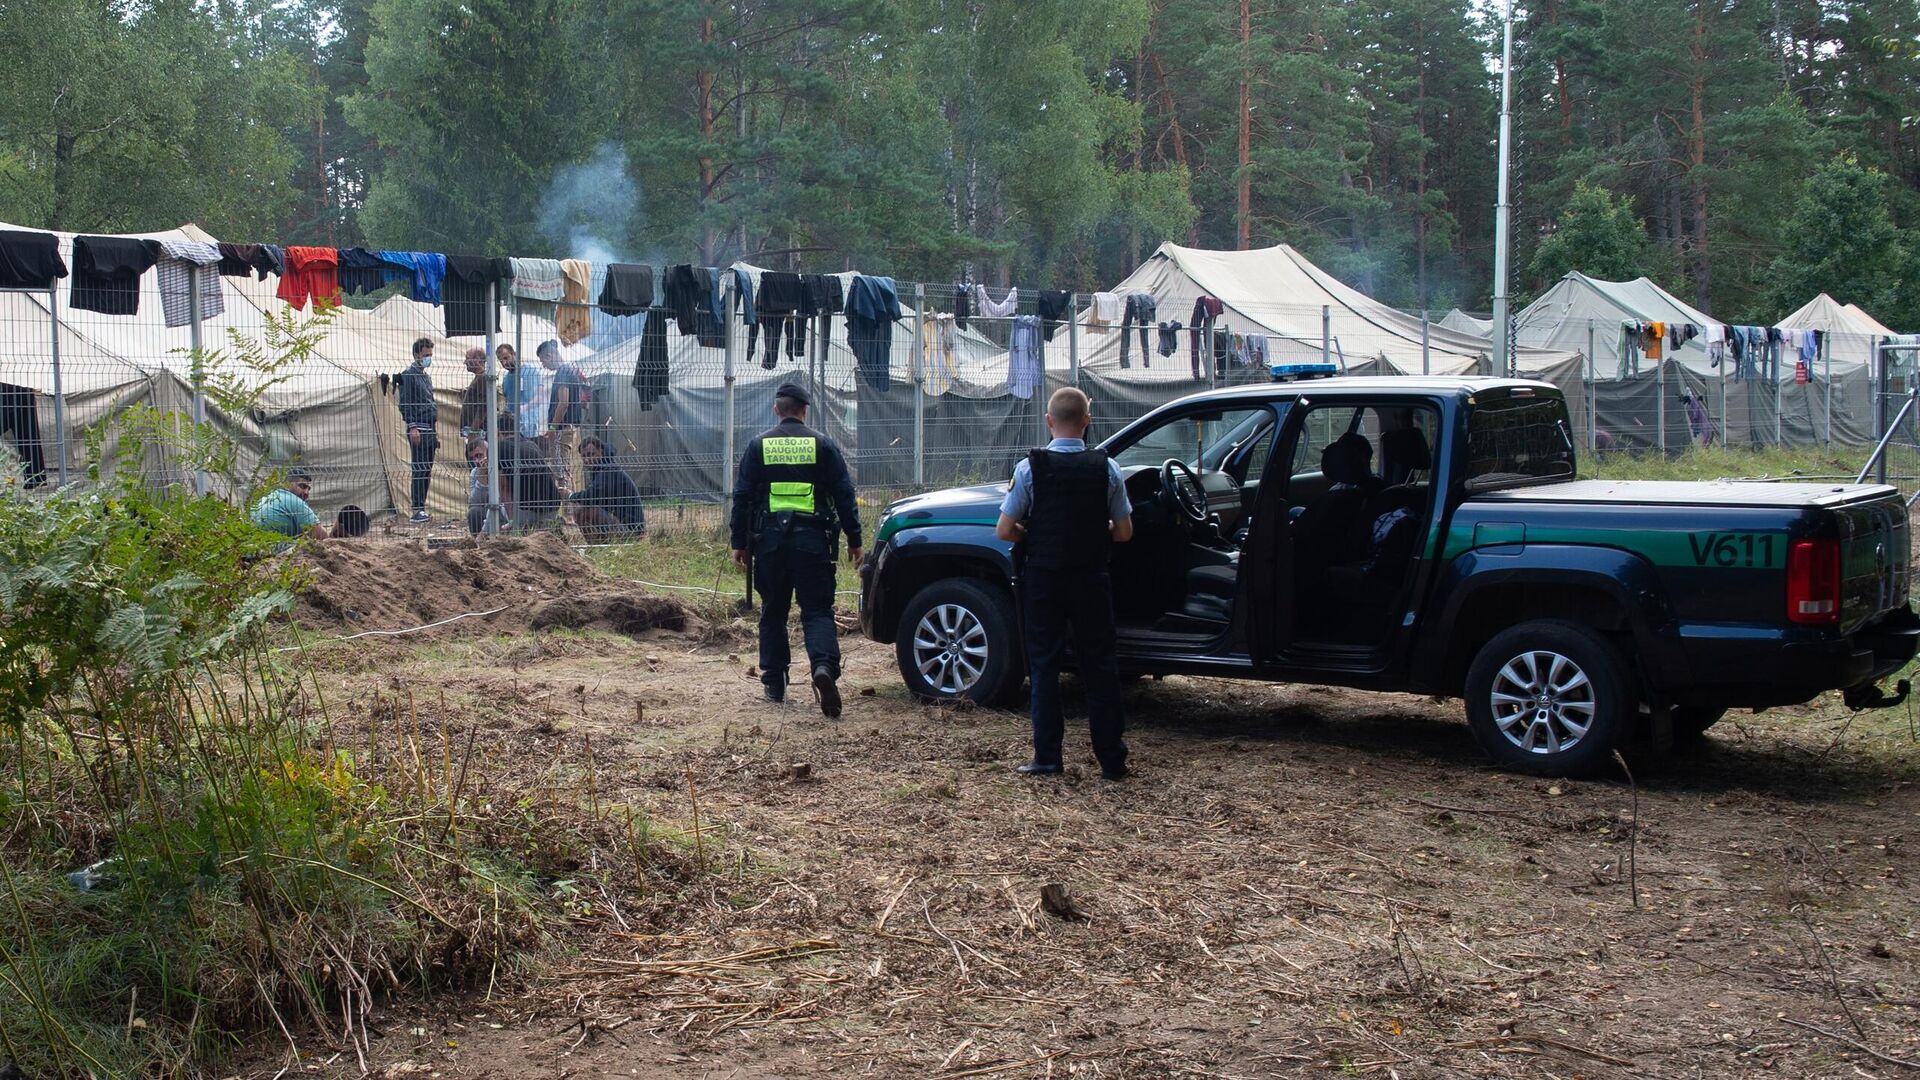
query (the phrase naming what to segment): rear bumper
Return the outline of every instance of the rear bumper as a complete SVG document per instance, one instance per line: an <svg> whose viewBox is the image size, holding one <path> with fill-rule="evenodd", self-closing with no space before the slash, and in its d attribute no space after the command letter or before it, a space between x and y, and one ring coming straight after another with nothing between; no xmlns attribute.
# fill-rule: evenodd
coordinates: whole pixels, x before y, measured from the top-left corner
<svg viewBox="0 0 1920 1080"><path fill-rule="evenodd" d="M1805 701L1822 692L1859 686L1883 679L1907 666L1920 648L1920 618L1905 606L1843 637L1817 637L1806 631L1740 627L1689 627L1681 635L1689 672L1665 688L1674 700L1685 703L1751 706L1787 704Z"/></svg>

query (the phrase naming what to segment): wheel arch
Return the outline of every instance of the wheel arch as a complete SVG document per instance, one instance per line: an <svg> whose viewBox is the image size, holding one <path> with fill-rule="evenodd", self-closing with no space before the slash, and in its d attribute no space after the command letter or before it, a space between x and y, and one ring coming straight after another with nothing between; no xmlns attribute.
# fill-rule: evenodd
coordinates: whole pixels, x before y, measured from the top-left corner
<svg viewBox="0 0 1920 1080"><path fill-rule="evenodd" d="M1008 554L994 547L946 538L915 538L896 540L876 569L883 583L875 598L876 608L871 614L871 637L884 644L895 644L899 619L912 599L927 586L944 579L960 578L978 581L1006 593L1011 604L1013 597L1011 562Z"/></svg>

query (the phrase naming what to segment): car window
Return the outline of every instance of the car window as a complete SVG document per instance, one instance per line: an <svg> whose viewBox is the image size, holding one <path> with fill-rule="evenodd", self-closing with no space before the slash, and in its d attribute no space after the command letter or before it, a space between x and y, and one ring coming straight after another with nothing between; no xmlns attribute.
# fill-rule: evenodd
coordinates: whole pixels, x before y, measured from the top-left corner
<svg viewBox="0 0 1920 1080"><path fill-rule="evenodd" d="M1321 454L1331 442L1351 432L1357 432L1368 439L1378 457L1378 422L1368 424L1367 409L1338 405L1313 408L1304 416L1301 434L1294 447L1289 473L1293 477L1320 473Z"/></svg>
<svg viewBox="0 0 1920 1080"><path fill-rule="evenodd" d="M1438 412L1429 406L1411 404L1372 406L1331 405L1314 408L1305 415L1300 438L1294 444L1289 473L1292 477L1320 475L1322 453L1332 441L1352 433L1364 439L1371 449L1369 468L1373 475L1392 483L1420 483L1432 480L1432 456L1438 445Z"/></svg>
<svg viewBox="0 0 1920 1080"><path fill-rule="evenodd" d="M1165 419L1160 423L1129 435L1127 445L1111 451L1112 459L1122 467L1145 466L1158 467L1171 458L1178 459L1202 472L1217 470L1236 447L1258 434L1263 426L1270 427L1273 415L1269 407L1260 405L1182 413Z"/></svg>
<svg viewBox="0 0 1920 1080"><path fill-rule="evenodd" d="M1469 416L1466 484L1469 490L1482 491L1513 484L1574 476L1574 450L1564 399L1556 394L1495 399L1477 404Z"/></svg>
<svg viewBox="0 0 1920 1080"><path fill-rule="evenodd" d="M1278 425L1269 425L1260 432L1246 450L1246 466L1245 473L1241 480L1243 484L1257 483L1263 474L1266 463L1271 451L1271 444Z"/></svg>

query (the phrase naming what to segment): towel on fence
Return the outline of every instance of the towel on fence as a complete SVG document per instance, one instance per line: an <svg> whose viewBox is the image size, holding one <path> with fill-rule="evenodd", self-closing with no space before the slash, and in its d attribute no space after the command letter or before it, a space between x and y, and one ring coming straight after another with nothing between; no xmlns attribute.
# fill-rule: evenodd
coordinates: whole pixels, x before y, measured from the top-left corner
<svg viewBox="0 0 1920 1080"><path fill-rule="evenodd" d="M556 331L563 344L572 346L593 332L589 294L592 275L592 265L585 260L567 259L560 262L559 266L564 279L562 302L555 320Z"/></svg>
<svg viewBox="0 0 1920 1080"><path fill-rule="evenodd" d="M1041 352L1041 320L1036 316L1020 316L1015 318L1010 339L1008 378L1009 392L1015 397L1023 400L1032 398L1044 380L1044 370Z"/></svg>
<svg viewBox="0 0 1920 1080"><path fill-rule="evenodd" d="M558 302L565 296L565 280L558 260L542 258L510 258L511 276L508 292L513 297L516 310L551 321L556 318Z"/></svg>
<svg viewBox="0 0 1920 1080"><path fill-rule="evenodd" d="M984 285L976 285L976 297L979 302L979 316L990 318L1010 318L1016 313L1018 302L1018 288L1009 289L1004 299L997 303L991 299Z"/></svg>
<svg viewBox="0 0 1920 1080"><path fill-rule="evenodd" d="M929 314L923 317L920 355L917 360L922 388L928 397L937 397L947 392L957 376L956 345L956 317L951 314Z"/></svg>
<svg viewBox="0 0 1920 1080"><path fill-rule="evenodd" d="M212 243L162 240L160 244L162 256L158 264L157 276L165 324L170 327L186 326L193 321L192 306L194 283L198 285L200 319L208 319L224 314L224 294L218 269L221 258L218 248Z"/></svg>
<svg viewBox="0 0 1920 1080"><path fill-rule="evenodd" d="M1112 292L1096 292L1092 294L1090 315L1088 320L1089 324L1112 324L1121 321L1124 313L1123 301L1120 294Z"/></svg>

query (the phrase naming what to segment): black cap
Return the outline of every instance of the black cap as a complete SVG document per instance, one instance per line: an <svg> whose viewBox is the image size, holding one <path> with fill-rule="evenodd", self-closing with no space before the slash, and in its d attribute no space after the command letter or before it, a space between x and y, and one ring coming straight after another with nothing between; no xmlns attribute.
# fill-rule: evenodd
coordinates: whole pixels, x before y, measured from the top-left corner
<svg viewBox="0 0 1920 1080"><path fill-rule="evenodd" d="M776 398L789 398L805 406L811 406L811 399L808 393L798 384L791 382L786 382L779 385L775 392Z"/></svg>

